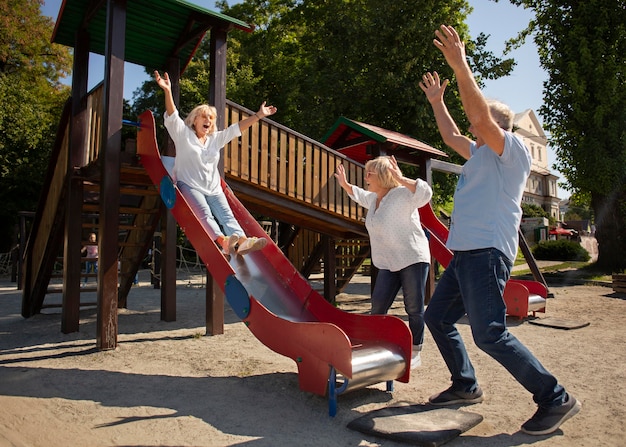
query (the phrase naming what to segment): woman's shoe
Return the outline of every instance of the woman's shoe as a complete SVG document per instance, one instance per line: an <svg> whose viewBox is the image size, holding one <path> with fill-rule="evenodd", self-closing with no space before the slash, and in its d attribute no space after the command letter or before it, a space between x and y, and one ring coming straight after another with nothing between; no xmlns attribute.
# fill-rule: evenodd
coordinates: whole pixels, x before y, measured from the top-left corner
<svg viewBox="0 0 626 447"><path fill-rule="evenodd" d="M244 242L240 244L236 252L239 255L244 255L251 252L260 250L267 245L267 241L265 238L249 237Z"/></svg>
<svg viewBox="0 0 626 447"><path fill-rule="evenodd" d="M236 252L236 246L239 240L239 235L234 234L230 236L223 236L220 242L220 245L225 256L227 256L231 254Z"/></svg>
<svg viewBox="0 0 626 447"><path fill-rule="evenodd" d="M236 253L236 249L237 243L238 243L240 238L237 234L234 234L228 237L228 247L229 253Z"/></svg>

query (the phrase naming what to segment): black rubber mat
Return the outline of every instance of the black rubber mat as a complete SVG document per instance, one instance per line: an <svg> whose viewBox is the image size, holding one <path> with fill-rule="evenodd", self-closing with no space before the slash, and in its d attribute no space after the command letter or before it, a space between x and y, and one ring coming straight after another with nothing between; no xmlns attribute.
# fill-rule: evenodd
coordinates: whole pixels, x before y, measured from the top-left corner
<svg viewBox="0 0 626 447"><path fill-rule="evenodd" d="M435 407L431 405L417 404L412 405L408 404L384 408L372 411L350 422L347 428L367 434L408 444L429 447L437 447L457 437L466 431L480 423L484 419L481 415L465 411L448 408Z"/></svg>

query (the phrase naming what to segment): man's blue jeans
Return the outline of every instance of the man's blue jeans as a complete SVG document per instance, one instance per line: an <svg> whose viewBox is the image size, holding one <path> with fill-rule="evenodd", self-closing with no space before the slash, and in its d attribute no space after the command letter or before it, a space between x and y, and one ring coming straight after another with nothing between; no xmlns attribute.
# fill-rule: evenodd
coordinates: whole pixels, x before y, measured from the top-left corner
<svg viewBox="0 0 626 447"><path fill-rule="evenodd" d="M429 263L415 263L393 273L389 270L379 269L371 299L372 303L371 314L386 314L393 303L401 287L403 291L405 310L408 316L409 327L412 333L414 345L422 345L424 334L424 291L429 269Z"/></svg>
<svg viewBox="0 0 626 447"><path fill-rule="evenodd" d="M204 224L208 225L209 229L213 232L216 238L220 236L236 234L239 236L244 236L244 232L235 218L224 193L208 196L192 188L183 182L178 182L177 186L189 204L193 212L200 220Z"/></svg>
<svg viewBox="0 0 626 447"><path fill-rule="evenodd" d="M503 298L503 292L512 267L512 262L495 248L454 252L454 257L440 279L425 313L425 321L451 373L452 388L460 391L473 392L477 387L477 381L474 370L461 337L455 325L460 318L467 314L475 343L480 348L504 366L533 396L535 403L546 407L560 405L565 397L565 390L524 345L507 330L506 323L506 308Z"/></svg>

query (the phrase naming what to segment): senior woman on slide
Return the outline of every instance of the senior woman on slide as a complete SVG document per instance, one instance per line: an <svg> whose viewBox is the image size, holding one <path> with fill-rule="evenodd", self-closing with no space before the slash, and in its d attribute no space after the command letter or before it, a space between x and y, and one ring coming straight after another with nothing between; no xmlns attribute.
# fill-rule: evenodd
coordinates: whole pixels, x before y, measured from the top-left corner
<svg viewBox="0 0 626 447"><path fill-rule="evenodd" d="M276 108L263 102L256 113L222 130L218 130L216 125L217 111L214 106L203 104L196 106L184 120L180 116L172 95L171 82L166 72L162 78L157 70L153 74L159 87L164 91L166 112L164 118L164 124L176 147L177 152L173 172L181 192L203 224L216 235L215 243L227 254L234 253L241 255L264 248L267 242L265 238L248 237L235 218L221 186L221 180L218 168L222 148L225 144L234 139L259 120L276 112Z"/></svg>
<svg viewBox="0 0 626 447"><path fill-rule="evenodd" d="M379 270L372 296L372 314L386 314L394 301L401 287L404 297L404 304L413 338L412 369L421 365L421 353L424 335L424 301L425 287L430 265L430 255L428 241L421 226L418 209L428 203L432 196L432 188L422 179L410 179L404 177L394 157L381 156L367 162L365 166L365 181L368 185L366 190L347 182L344 165L338 165L334 174L341 186L353 200L368 210L365 222L370 239L372 262Z"/></svg>

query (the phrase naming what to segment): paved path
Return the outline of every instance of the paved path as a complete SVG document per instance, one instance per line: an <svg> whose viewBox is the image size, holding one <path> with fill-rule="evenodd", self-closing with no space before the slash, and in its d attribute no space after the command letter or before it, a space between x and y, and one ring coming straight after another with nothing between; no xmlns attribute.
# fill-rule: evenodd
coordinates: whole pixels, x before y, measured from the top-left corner
<svg viewBox="0 0 626 447"><path fill-rule="evenodd" d="M565 261L553 261L537 260L536 262L540 270L545 267L561 264ZM512 270L513 272L523 270L528 270L529 268L528 263L523 263L525 264L520 264L513 267Z"/></svg>

